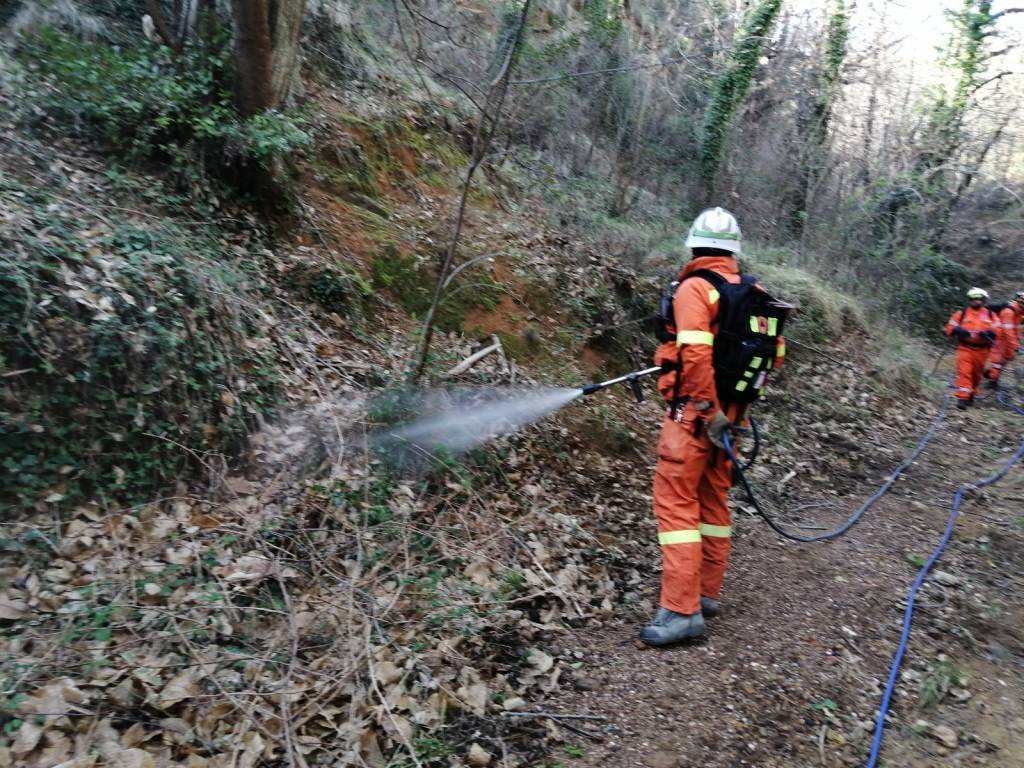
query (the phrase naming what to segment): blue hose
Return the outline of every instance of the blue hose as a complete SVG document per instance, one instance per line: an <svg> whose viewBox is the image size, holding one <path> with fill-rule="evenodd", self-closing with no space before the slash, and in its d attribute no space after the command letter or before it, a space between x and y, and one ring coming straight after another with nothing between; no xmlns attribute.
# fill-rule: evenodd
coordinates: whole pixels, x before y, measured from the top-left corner
<svg viewBox="0 0 1024 768"><path fill-rule="evenodd" d="M909 591L900 638L892 663L876 718L871 750L866 768L875 768L879 759L886 718L902 661L908 645L916 598L927 574L941 556L951 537L965 496L971 490L982 488L1000 481L1024 456L1024 440L1016 451L998 472L976 483L960 486L954 494L951 510L943 535L927 561L920 570ZM762 509L747 480L734 452L729 432L722 433L725 451L737 469L736 474L759 514L774 531L785 538L804 543L825 541L837 538L854 526L868 509L884 496L902 473L915 461L935 435L948 410L950 398L947 392L939 412L928 430L906 460L890 474L885 483L838 528L825 534L809 537L792 534L784 530ZM1018 405L1009 400L1004 389L997 389L996 396L999 403L1024 416L1024 397ZM1018 382L1022 379L1017 371Z"/></svg>
<svg viewBox="0 0 1024 768"><path fill-rule="evenodd" d="M892 663L881 703L877 714L871 751L866 768L874 768L879 758L886 717L894 690L901 663L908 644L916 596L928 572L939 558L951 537L965 495L970 490L985 487L996 482L1006 475L1012 467L1024 457L1024 442L1022 442L1013 455L998 472L977 483L960 486L954 494L951 512L942 537L926 563L920 570L910 589L899 642ZM1019 413L1024 414L1024 410L1011 406Z"/></svg>
<svg viewBox="0 0 1024 768"><path fill-rule="evenodd" d="M1024 415L1024 408L1008 400L1005 388L1003 387L996 388L996 398L1000 404L1011 409L1019 415ZM1020 375L1017 374L1019 386Z"/></svg>

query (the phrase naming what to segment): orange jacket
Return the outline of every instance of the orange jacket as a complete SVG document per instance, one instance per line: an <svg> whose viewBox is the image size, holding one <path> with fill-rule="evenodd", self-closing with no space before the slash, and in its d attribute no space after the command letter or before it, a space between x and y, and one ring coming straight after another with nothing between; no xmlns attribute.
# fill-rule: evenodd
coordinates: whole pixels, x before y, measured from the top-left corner
<svg viewBox="0 0 1024 768"><path fill-rule="evenodd" d="M979 335L986 331L991 331L998 337L1000 330L999 323L995 314L986 307L975 309L969 306L963 309L955 311L950 317L945 327L946 336L953 336L955 329L961 328L970 333L969 337L960 340L960 344L968 347L977 348L992 347L992 342Z"/></svg>
<svg viewBox="0 0 1024 768"><path fill-rule="evenodd" d="M712 359L714 336L717 331L716 321L718 293L708 281L695 277L682 282L676 292L673 307L677 341L663 343L655 354L655 364L682 359L682 369L678 393L675 390L677 373L673 372L660 376L658 386L665 399L670 401L675 393L680 398L687 397L694 401L710 401L714 405L704 413L711 417L720 407L716 392ZM693 259L685 265L679 274L678 280L697 269L707 269L719 273L730 283L740 283L740 270L735 258L722 256L705 256Z"/></svg>
<svg viewBox="0 0 1024 768"><path fill-rule="evenodd" d="M1000 336L1001 348L1004 353L1012 357L1020 347L1019 328L1024 312L1018 302L1011 302L999 312L997 320L1000 325Z"/></svg>

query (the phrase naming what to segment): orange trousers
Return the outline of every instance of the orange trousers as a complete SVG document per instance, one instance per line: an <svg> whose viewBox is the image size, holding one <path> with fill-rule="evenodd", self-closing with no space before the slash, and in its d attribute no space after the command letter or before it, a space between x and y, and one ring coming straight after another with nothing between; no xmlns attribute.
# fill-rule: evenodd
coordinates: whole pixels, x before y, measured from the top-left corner
<svg viewBox="0 0 1024 768"><path fill-rule="evenodd" d="M990 381L998 382L1002 374L1004 367L1014 359L1016 355L1015 351L1006 351L1000 346L996 346L991 350L991 354L989 360L989 367L985 374Z"/></svg>
<svg viewBox="0 0 1024 768"><path fill-rule="evenodd" d="M968 400L979 393L978 386L982 378L990 351L988 348L974 348L961 345L957 347L956 366L956 396L958 400Z"/></svg>
<svg viewBox="0 0 1024 768"><path fill-rule="evenodd" d="M675 422L666 413L658 446L658 456L653 485L653 505L657 520L663 567L660 598L661 607L683 614L693 614L700 610L700 595L718 599L729 558L731 546L731 518L727 503L727 492L732 483L732 465L722 450L715 448L709 440L703 422L695 435L697 416L691 404L687 404ZM725 411L731 420L736 418L740 408L732 406Z"/></svg>

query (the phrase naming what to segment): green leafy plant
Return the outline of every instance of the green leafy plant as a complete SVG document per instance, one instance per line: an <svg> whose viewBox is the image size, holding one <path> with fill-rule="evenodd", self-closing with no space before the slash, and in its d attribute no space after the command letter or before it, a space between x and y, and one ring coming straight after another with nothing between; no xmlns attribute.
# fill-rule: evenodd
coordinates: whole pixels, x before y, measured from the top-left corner
<svg viewBox="0 0 1024 768"><path fill-rule="evenodd" d="M710 102L705 113L700 161L705 182L709 188L713 188L725 148L726 139L734 116L749 89L758 65L764 41L780 10L782 0L761 0L758 4L750 11L738 35L736 46L730 54L726 69L716 80Z"/></svg>
<svg viewBox="0 0 1024 768"><path fill-rule="evenodd" d="M922 708L930 708L939 703L951 689L962 684L963 676L960 670L949 661L943 660L930 665L926 673L921 679L919 686L919 703Z"/></svg>
<svg viewBox="0 0 1024 768"><path fill-rule="evenodd" d="M927 560L924 556L915 553L907 552L903 554L907 562L917 568L922 568L926 564Z"/></svg>
<svg viewBox="0 0 1024 768"><path fill-rule="evenodd" d="M260 415L271 411L279 391L279 375L268 344L256 338L262 333L259 317L241 297L252 289L250 280L212 237L121 225L104 234L88 234L90 225L69 215L47 212L46 202L25 208L19 227L0 234L0 252L19 256L0 256L0 362L21 374L0 381L0 466L2 495L28 506L43 500L66 505L85 499L135 501L201 465L203 452L235 450Z"/></svg>
<svg viewBox="0 0 1024 768"><path fill-rule="evenodd" d="M819 712L830 721L835 721L838 717L839 706L835 701L830 698L826 698L810 706L812 710Z"/></svg>
<svg viewBox="0 0 1024 768"><path fill-rule="evenodd" d="M144 40L132 46L110 45L103 41L87 41L50 27L19 37L17 55L27 76L18 79L21 100L35 105L78 132L115 145L133 158L156 157L169 161L180 171L223 171L237 163L254 162L266 168L311 140L297 116L269 111L244 120L236 110L229 87L231 48L227 33L218 30L204 40L188 42L180 53Z"/></svg>

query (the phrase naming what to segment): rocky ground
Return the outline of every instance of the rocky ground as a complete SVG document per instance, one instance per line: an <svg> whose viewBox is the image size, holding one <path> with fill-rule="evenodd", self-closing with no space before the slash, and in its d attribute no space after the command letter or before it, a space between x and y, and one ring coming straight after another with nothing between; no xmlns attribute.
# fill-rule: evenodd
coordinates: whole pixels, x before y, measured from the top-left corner
<svg viewBox="0 0 1024 768"><path fill-rule="evenodd" d="M567 637L565 653L580 662L569 687L543 707L558 713L597 715L601 720L559 721L581 729L567 732L560 763L585 766L793 766L862 764L869 746L875 712L898 636L907 589L918 567L940 538L955 487L993 473L1020 444L1021 420L989 399L967 414L952 411L932 444L898 484L848 535L832 543L803 545L782 541L758 519L739 513L733 561L723 598L727 609L711 626L706 640L665 650L649 650L636 642L635 633L649 616L657 581L645 578L638 600L603 628ZM927 582L916 611L912 639L895 696L883 752L885 766L1019 765L1024 757L1024 645L1021 634L1020 567L1024 551L1023 470L1018 466L997 486L970 494L949 548ZM841 509L852 509L882 477L879 473L847 488L835 500ZM837 482L805 476L799 497L820 500ZM871 452L904 447L875 432L867 433ZM830 526L841 517L812 509L804 514ZM779 468L796 465L792 454L783 452ZM771 481L762 475L758 486L769 491ZM923 411L915 422L922 429L928 420ZM636 478L638 494L647 479Z"/></svg>
<svg viewBox="0 0 1024 768"><path fill-rule="evenodd" d="M261 305L286 368L287 402L237 462L204 454L209 476L129 509L86 504L62 512L45 501L0 526L0 768L255 768L259 766L652 766L794 766L855 764L862 761L909 582L938 537L954 487L992 471L1017 444L1021 420L987 401L972 413L951 414L922 458L850 535L832 544L791 545L774 536L737 492L735 556L726 589L726 611L703 642L659 652L636 647L634 634L655 610L659 557L648 492L661 407L651 400L639 406L622 389L582 400L530 428L464 456L437 456L411 473L394 470L372 453L368 435L393 420L415 417L415 403L390 400L415 341L415 323L389 291L377 289L362 322L304 304L294 277L337 262L367 278L378 252L434 253L450 221L451 195L426 183L422 170L444 165L425 151L418 170L389 181L388 215L357 226L367 210L331 191L329 167L305 180L308 228L259 252L261 269L275 276ZM1021 603L1015 596L1022 559L1024 476L1016 469L1001 484L971 497L952 544L922 599L886 745L887 766L1016 764L1022 750ZM639 282L590 243L549 228L530 203L492 195L480 200L467 221L467 252L498 255L473 278L502 297L467 314L464 331L439 336L434 367L442 371L498 336L509 359L488 359L458 380L472 386L577 384L644 359L623 360L630 339L611 335L643 311ZM751 478L782 519L804 526L833 526L901 461L932 418L941 392L906 389L872 357L878 346L852 323L831 330L845 342L816 351L798 345L758 411L766 446ZM105 194L75 198L89 220L114 216ZM133 226L174 216L157 207L125 214ZM829 330L798 319L792 340L829 336ZM86 180L98 172L73 154L61 160ZM594 720L551 719L536 712L594 715Z"/></svg>

